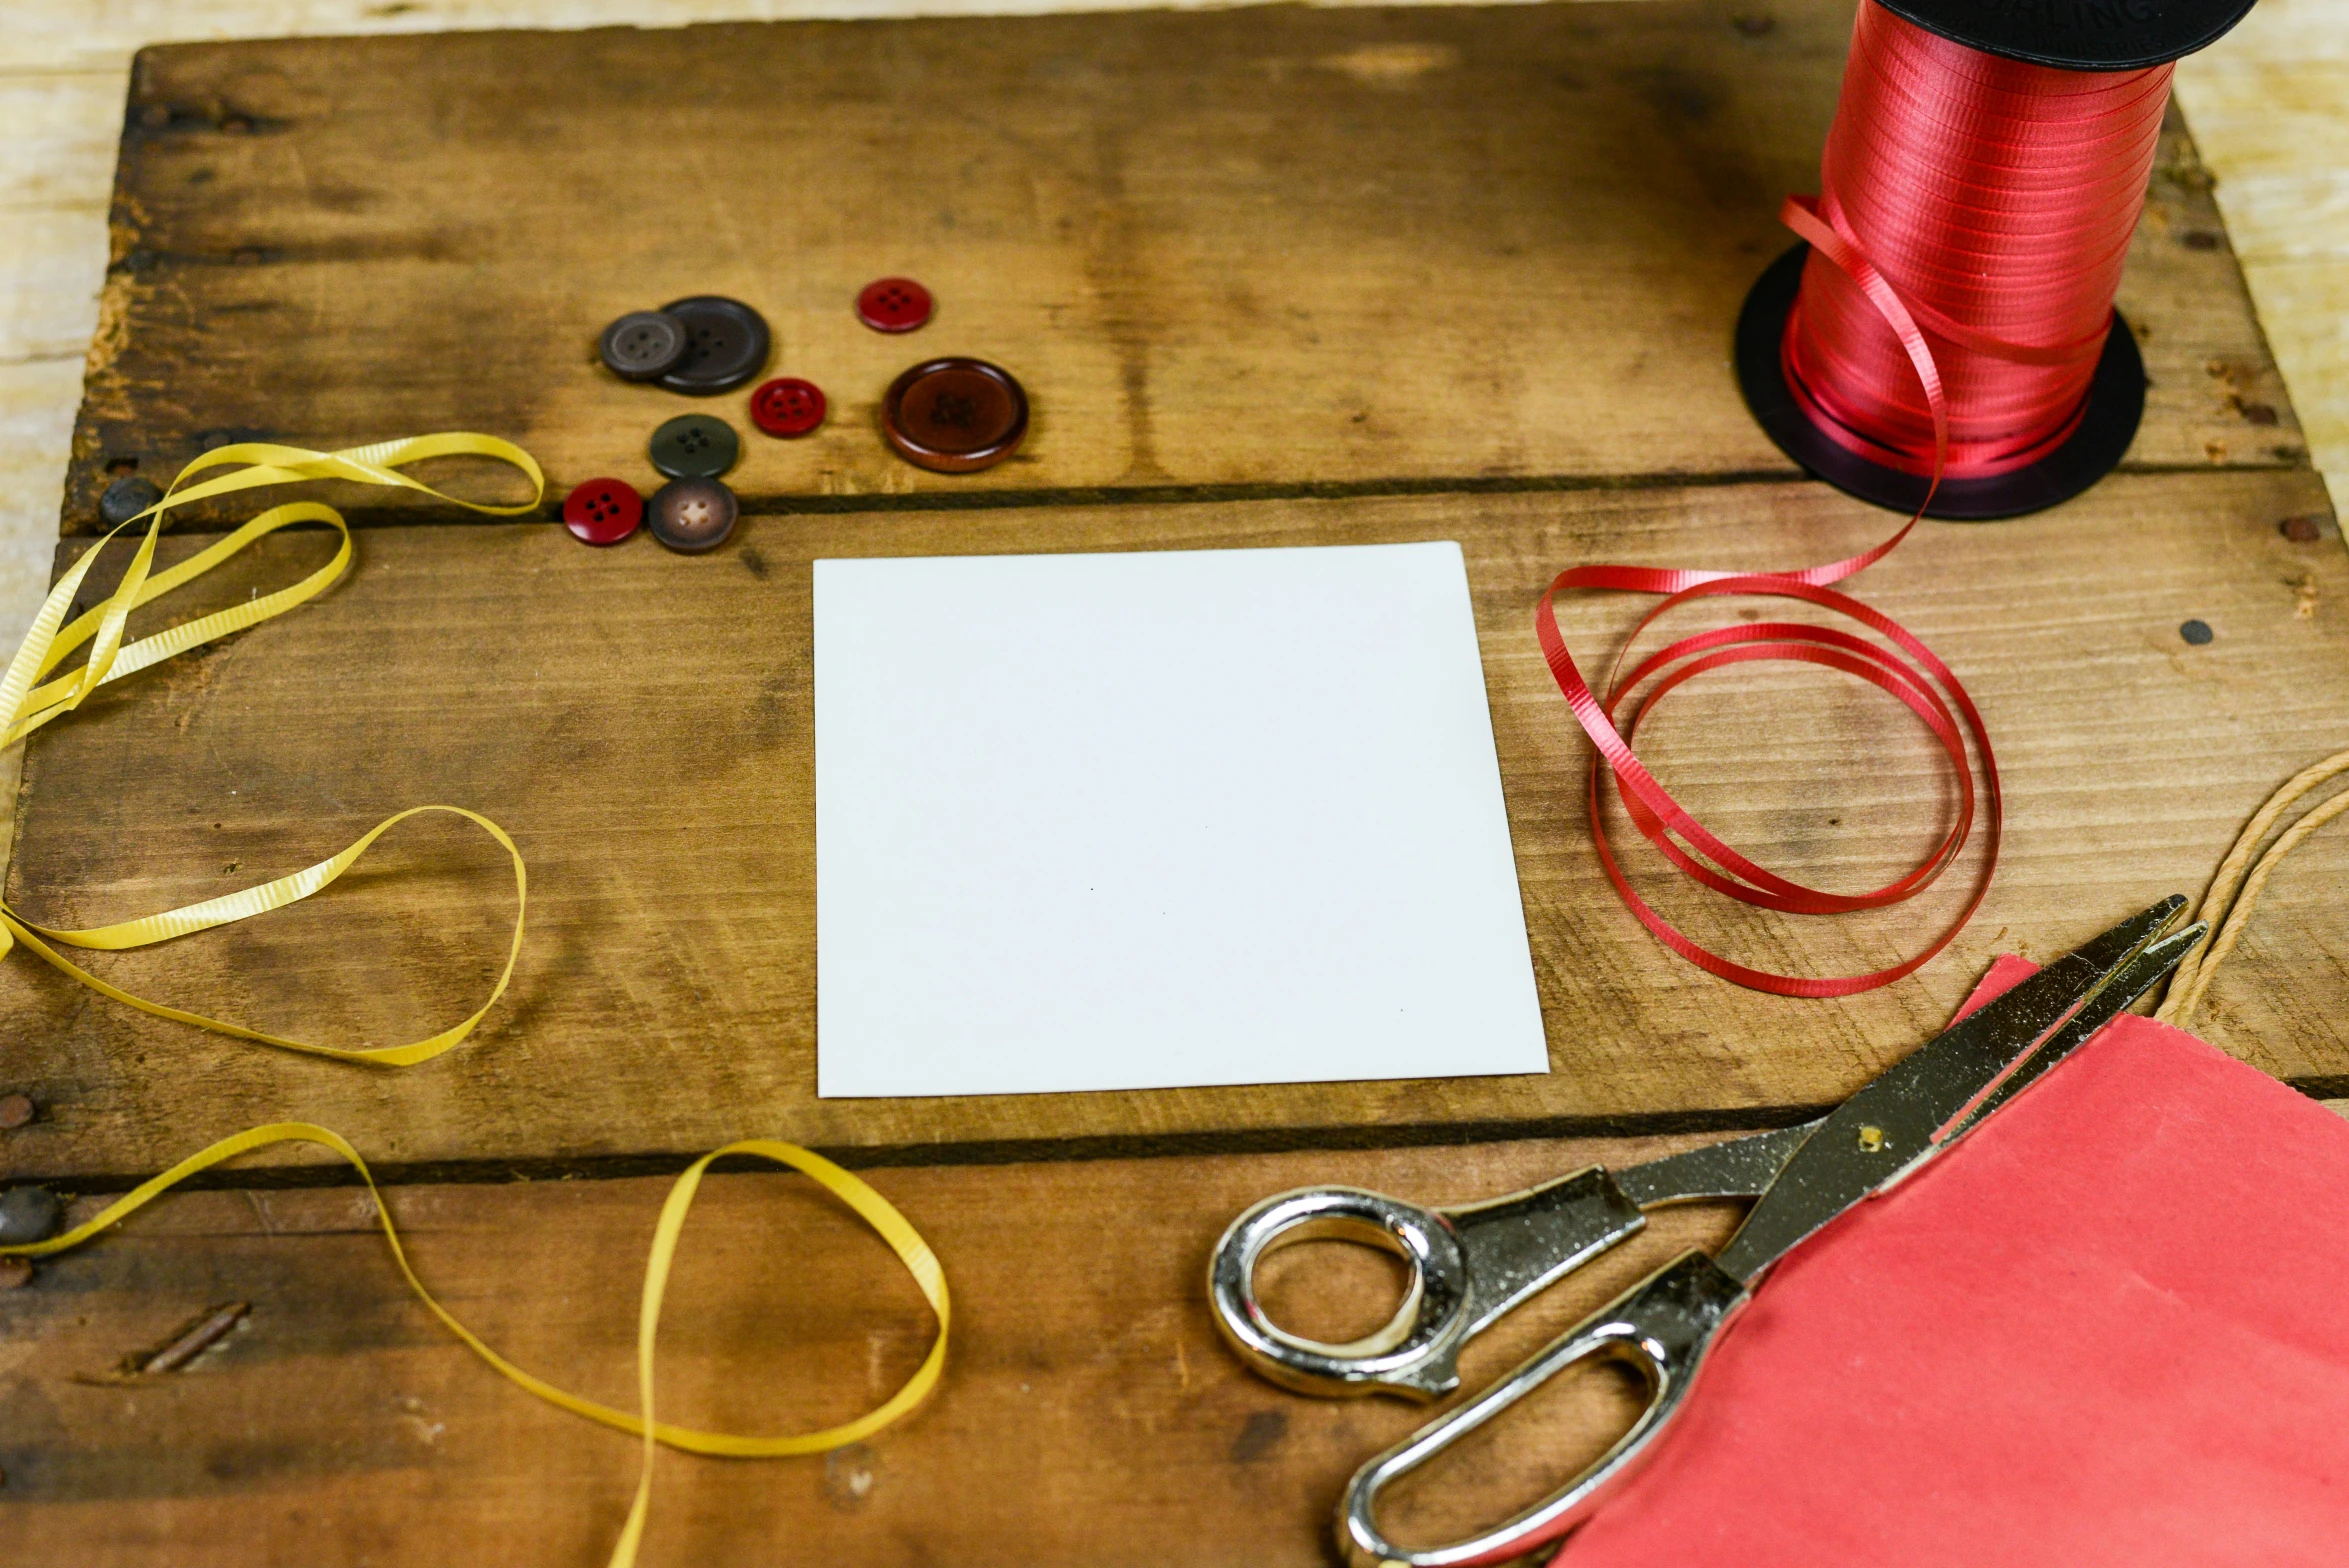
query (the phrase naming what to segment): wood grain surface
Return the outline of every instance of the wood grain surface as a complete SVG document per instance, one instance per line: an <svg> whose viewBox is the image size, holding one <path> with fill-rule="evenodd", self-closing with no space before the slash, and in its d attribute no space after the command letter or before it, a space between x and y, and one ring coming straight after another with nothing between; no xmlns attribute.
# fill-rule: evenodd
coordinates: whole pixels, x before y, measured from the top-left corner
<svg viewBox="0 0 2349 1568"><path fill-rule="evenodd" d="M2052 515L1990 528L1930 526L1854 588L1930 640L1981 701L2009 784L2010 834L1983 914L1915 981L1840 1005L1766 999L1716 982L1656 947L1605 887L1574 803L1587 751L1540 663L1528 619L1548 574L1580 560L1791 566L1849 554L1891 521L1799 478L1744 415L1725 361L1736 304L1771 254L1779 195L1813 187L1851 12L1840 0L1789 3L1171 14L288 42L151 49L134 67L110 223L112 255L62 514L72 535L121 466L162 478L208 443L257 433L324 447L455 425L517 437L565 484L606 471L649 485L644 435L688 406L744 423L742 393L697 404L616 384L592 363L593 332L617 311L707 289L741 294L775 323L776 365L833 393L834 423L807 443L752 442L738 479L752 516L716 556L583 550L550 525L367 527L350 580L298 613L112 688L30 748L7 895L36 919L90 924L210 895L312 862L401 806L449 800L496 816L531 858L531 933L513 995L457 1054L403 1074L301 1060L131 1015L15 954L0 970L11 1080L41 1112L0 1139L0 1177L104 1189L262 1119L325 1120L383 1163L424 1274L490 1342L580 1392L627 1405L636 1285L667 1168L731 1136L783 1135L865 1164L937 1247L956 1289L957 1347L938 1397L906 1423L830 1460L746 1466L663 1455L646 1563L1317 1564L1343 1477L1421 1412L1290 1397L1248 1376L1215 1340L1199 1287L1207 1247L1245 1202L1299 1181L1350 1180L1430 1202L1489 1195L1597 1158L1620 1165L1691 1142L1678 1129L1781 1123L1846 1093L1933 1030L1997 951L2045 957L2154 895L2193 890L2274 782L2340 743L2349 566L2190 140L2172 118L2122 293L2153 382L2129 473ZM1429 539L1466 547L1554 1070L1524 1079L831 1104L815 1100L808 562L819 556ZM0 1558L102 1564L601 1562L624 1514L637 1450L498 1381L404 1295L356 1192L280 1166L175 1198L0 1299ZM704 1187L663 1334L664 1414L758 1431L805 1429L870 1406L919 1361L930 1320L885 1249L801 1181L730 1174ZM345 1043L408 1040L471 1011L496 970L512 894L487 841L420 823L320 900L96 968L146 994ZM1693 686L1655 721L1643 749L1692 809L1774 868L1846 889L1887 880L1936 835L1953 793L1909 717L1835 677L1746 665ZM2349 944L2336 919L2349 842L2320 834L2275 884L2200 1027L2221 1046L2316 1093L2349 1090ZM935 352L980 352L1025 377L1039 414L1020 460L972 480L918 474L883 456L872 410L891 373ZM1525 1502L1610 1436L1622 1390L1595 1382L1490 1435L1401 1499L1400 1533L1429 1541ZM1962 896L1979 844L1940 891L1878 919L1783 920L1694 898L1642 850L1631 863L1670 916L1750 961L1822 973L1879 967L1924 941ZM1476 1384L1675 1248L1723 1235L1731 1210L1685 1211L1496 1330L1464 1369ZM278 537L150 624L242 599L325 558L318 533ZM942 314L912 340L875 337L848 315L854 289L888 271L923 277ZM186 1372L121 1380L116 1368L231 1299L247 1324ZM1333 1336L1369 1326L1361 1300L1284 1272L1270 1286L1283 1320ZM1610 651L1635 609L1605 598L1566 608L1576 649ZM5 341L52 353L60 315L22 294ZM349 495L367 524L453 519Z"/></svg>
<svg viewBox="0 0 2349 1568"><path fill-rule="evenodd" d="M814 378L835 400L829 427L802 443L756 439L733 478L753 508L1068 490L1532 483L1593 476L1793 473L1745 413L1727 367L1730 327L1751 280L1790 240L1773 219L1782 194L1811 189L1848 39L1849 5L1805 0L1760 13L1724 4L1220 12L295 41L150 49L135 66L112 220L113 250L65 504L67 526L86 529L114 465L167 475L201 447L244 432L331 447L441 427L485 428L523 441L563 484L606 471L640 479L650 426L688 405L742 419L743 392L699 403L620 383L594 363L594 335L614 314L702 291L739 295L773 322L777 369ZM2120 301L2142 337L2153 389L2131 462L2159 467L2300 464L2306 456L2188 141L2172 123ZM1026 449L983 477L928 476L889 456L872 429L880 391L905 364L946 351L996 358L1028 383L1037 412ZM868 332L849 310L859 285L889 272L920 276L941 300L936 321L906 339Z"/></svg>
<svg viewBox="0 0 2349 1568"><path fill-rule="evenodd" d="M15 1171L80 1177L145 1172L211 1136L279 1115L329 1121L390 1165L672 1161L752 1131L873 1158L991 1158L1044 1139L1159 1149L1760 1123L1840 1098L1930 1033L1998 951L2055 952L2160 894L2199 891L2222 847L2277 780L2324 751L2349 697L2349 572L2336 535L2296 544L2277 525L2325 507L2310 471L2114 477L2059 513L1997 526L1933 525L1855 585L1958 669L1984 711L2008 786L2009 838L1987 904L1958 942L1914 981L1837 1004L1773 998L1722 984L1663 950L1604 882L1577 799L1588 749L1541 661L1530 618L1548 576L1577 560L1770 567L1837 558L1880 536L1886 517L1814 485L758 517L713 555L678 557L643 537L596 552L550 524L364 530L352 576L311 607L111 688L34 745L9 901L47 924L78 927L175 906L310 864L401 807L443 800L489 813L531 860L531 932L511 996L458 1053L405 1073L361 1071L210 1037L102 1002L24 956L0 969L0 994L20 1028L16 1075L57 1109L6 1149ZM1547 1076L1100 1094L827 1102L816 1100L809 561L820 556L1346 543L1457 538L1466 552L1553 1068ZM381 1045L424 1036L477 1007L501 958L513 900L504 858L471 828L406 828L327 895L257 922L91 963L126 987L284 1032ZM1689 689L1642 735L1647 757L1699 816L1785 873L1852 890L1889 881L1933 843L1955 790L1923 729L1865 685L1798 667L1742 664ZM2204 1026L2213 1041L2314 1090L2349 1081L2336 898L2349 841L2320 835L2273 889ZM1884 968L1945 923L1979 865L1980 842L1932 894L1876 917L1781 918L1699 895L1632 836L1634 869L1668 915L1745 960L1820 975ZM141 613L188 615L306 571L332 536L279 535L188 603ZM1625 629L1638 601L1591 595L1565 607L1569 637L1596 661ZM2182 641L2188 617L2214 628L2208 647Z"/></svg>
<svg viewBox="0 0 2349 1568"><path fill-rule="evenodd" d="M1354 1466L1426 1419L1426 1409L1391 1399L1319 1400L1284 1392L1250 1374L1222 1342L1205 1308L1205 1260L1225 1224L1258 1197L1307 1182L1344 1180L1429 1204L1497 1194L1596 1160L1620 1167L1685 1144L1686 1139L886 1171L875 1181L936 1247L954 1294L948 1374L932 1400L900 1424L831 1457L755 1463L660 1455L645 1567L789 1560L889 1568L949 1562L998 1568L1324 1565L1334 1500ZM483 1367L414 1301L394 1271L360 1190L197 1192L168 1198L112 1237L43 1265L31 1287L0 1296L0 1409L8 1560L208 1568L285 1564L602 1563L624 1515L638 1466L636 1442L541 1404ZM659 1410L667 1419L778 1434L845 1420L887 1397L924 1355L936 1323L886 1247L803 1179L748 1174L710 1178L686 1231L660 1336ZM633 1410L636 1299L646 1246L667 1182L633 1181L402 1188L391 1207L428 1286L501 1353L568 1390ZM1625 1385L1597 1375L1573 1380L1393 1492L1386 1523L1404 1540L1429 1542L1484 1525L1552 1487L1630 1419ZM1683 1247L1719 1243L1735 1205L1661 1211L1646 1233L1519 1310L1469 1348L1463 1373L1477 1387ZM1400 1287L1384 1256L1332 1241L1276 1253L1261 1275L1268 1304L1285 1324L1333 1337L1382 1322ZM245 1324L185 1371L117 1380L122 1358L152 1351L215 1305L249 1302Z"/></svg>

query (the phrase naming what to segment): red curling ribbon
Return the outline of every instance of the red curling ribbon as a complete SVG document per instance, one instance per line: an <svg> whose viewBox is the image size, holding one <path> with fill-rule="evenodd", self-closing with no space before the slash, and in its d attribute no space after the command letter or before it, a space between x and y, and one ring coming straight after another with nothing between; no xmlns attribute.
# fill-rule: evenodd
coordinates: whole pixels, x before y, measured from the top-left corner
<svg viewBox="0 0 2349 1568"><path fill-rule="evenodd" d="M1910 535L1945 477L1991 477L2037 461L2076 429L2107 333L2122 260L2140 213L2170 72L2074 73L1992 57L1929 33L1863 0L1837 116L1823 157L1821 198L1789 198L1779 215L1813 250L1781 347L1787 384L1814 423L1852 452L1929 479L1924 501L1888 539L1845 560L1785 573L1597 565L1560 572L1541 599L1535 628L1551 671L1593 745L1588 812L1600 860L1627 908L1672 951L1716 975L1771 994L1818 998L1856 994L1908 976L1945 948L1981 904L1995 867L2002 835L2001 782L1984 722L1956 674L1901 624L1830 586L1880 561ZM1704 828L1643 765L1631 745L1640 722L1667 694L1706 671L1764 659L1814 664L1865 680L1915 712L1944 750L1960 788L1952 827L1908 873L1868 893L1832 894L1775 875ZM1960 856L1979 817L1986 845L1976 885L1955 918L1925 949L1891 967L1851 977L1801 978L1750 968L1706 949L1666 921L1636 892L1606 836L1603 780L1612 775L1632 823L1679 871L1739 902L1795 914L1832 914L1894 905L1928 888ZM1793 621L1738 625L1688 636L1624 668L1642 633L1661 616L1695 599L1735 595L1796 599L1852 620L1884 641ZM1556 621L1555 596L1574 589L1661 594L1612 660L1600 698L1579 672ZM1968 761L1967 738L1980 758L1980 789Z"/></svg>

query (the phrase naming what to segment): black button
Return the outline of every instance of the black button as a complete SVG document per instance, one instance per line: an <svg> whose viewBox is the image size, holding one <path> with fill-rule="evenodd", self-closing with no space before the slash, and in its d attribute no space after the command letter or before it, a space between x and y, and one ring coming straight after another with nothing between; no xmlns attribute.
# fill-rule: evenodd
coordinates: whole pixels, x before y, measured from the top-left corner
<svg viewBox="0 0 2349 1568"><path fill-rule="evenodd" d="M127 475L114 480L102 494L99 505L100 518L109 527L118 526L129 521L162 499L163 491L150 480L136 475Z"/></svg>
<svg viewBox="0 0 2349 1568"><path fill-rule="evenodd" d="M603 361L614 373L629 381L653 380L677 367L687 354L690 345L687 324L667 311L639 311L623 315L605 328L598 347Z"/></svg>
<svg viewBox="0 0 2349 1568"><path fill-rule="evenodd" d="M732 467L739 455L739 438L728 424L711 416L697 414L676 416L656 428L649 443L649 459L657 471L669 477L717 477Z"/></svg>
<svg viewBox="0 0 2349 1568"><path fill-rule="evenodd" d="M696 553L716 548L730 535L738 516L738 503L732 491L715 478L689 477L674 479L653 495L647 506L647 525L660 543L680 552Z"/></svg>
<svg viewBox="0 0 2349 1568"><path fill-rule="evenodd" d="M753 309L737 301L716 296L696 296L672 302L662 309L683 323L689 340L684 359L658 379L664 388L691 395L715 395L748 382L764 368L769 354L770 336L767 324Z"/></svg>
<svg viewBox="0 0 2349 1568"><path fill-rule="evenodd" d="M34 1186L18 1186L0 1195L0 1245L20 1245L45 1240L57 1229L62 1207L56 1196L45 1188Z"/></svg>

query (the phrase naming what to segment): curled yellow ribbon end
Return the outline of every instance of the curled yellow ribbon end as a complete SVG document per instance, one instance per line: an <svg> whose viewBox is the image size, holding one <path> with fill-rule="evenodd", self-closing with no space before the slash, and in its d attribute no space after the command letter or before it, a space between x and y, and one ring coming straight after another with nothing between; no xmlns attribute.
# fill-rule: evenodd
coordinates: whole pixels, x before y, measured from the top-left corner
<svg viewBox="0 0 2349 1568"><path fill-rule="evenodd" d="M640 1413L634 1415L566 1392L510 1363L452 1316L425 1287L406 1254L365 1159L343 1137L322 1125L294 1122L258 1126L223 1139L145 1182L72 1230L41 1242L0 1246L0 1256L44 1257L73 1248L117 1224L181 1181L243 1153L278 1143L305 1142L329 1149L349 1163L366 1183L396 1266L416 1296L453 1335L501 1375L554 1406L645 1440L639 1486L609 1568L632 1568L649 1510L655 1444L722 1458L775 1458L821 1453L866 1438L910 1412L933 1390L943 1370L950 1322L950 1299L942 1268L927 1243L895 1207L857 1176L809 1150L777 1140L753 1139L731 1143L696 1160L674 1183L656 1224L640 1306L638 1362ZM731 1154L754 1155L803 1172L853 1210L895 1251L938 1317L937 1337L921 1366L889 1400L855 1420L816 1432L788 1437L749 1437L676 1426L653 1419L655 1339L665 1289L683 1226L703 1176L712 1161Z"/></svg>
<svg viewBox="0 0 2349 1568"><path fill-rule="evenodd" d="M381 1066L407 1066L437 1057L465 1039L503 995L518 960L526 916L527 878L522 855L507 834L487 818L455 806L423 806L396 813L332 858L273 881L141 919L79 930L53 930L0 903L0 955L19 942L57 969L103 996L155 1016L291 1051ZM503 970L485 1003L462 1023L405 1046L352 1049L311 1044L136 997L75 965L49 944L112 952L156 943L282 908L329 886L391 827L422 812L451 812L483 828L513 860L517 900L513 934ZM261 486L332 479L410 490L481 513L508 516L531 512L544 496L544 473L525 450L498 438L461 431L384 441L329 454L270 443L236 443L202 454L185 466L161 500L113 532L146 523L146 530L112 595L68 623L64 619L106 540L84 552L52 588L0 682L0 746L12 744L78 707L96 688L223 636L269 620L314 598L342 576L354 558L350 529L338 511L317 502L276 505L173 568L152 571L163 516L174 507ZM340 536L332 560L293 585L132 642L123 641L130 613L202 576L276 530L302 522L325 523ZM483 456L516 468L533 484L528 501L484 504L449 496L399 471L406 464L453 454ZM90 651L81 669L50 680L52 672L86 643Z"/></svg>

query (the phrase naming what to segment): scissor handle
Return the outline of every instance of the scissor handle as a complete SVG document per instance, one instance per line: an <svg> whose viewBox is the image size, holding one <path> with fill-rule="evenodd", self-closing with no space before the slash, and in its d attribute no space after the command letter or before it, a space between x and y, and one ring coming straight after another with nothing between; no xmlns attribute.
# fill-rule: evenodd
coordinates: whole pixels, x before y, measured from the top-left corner
<svg viewBox="0 0 2349 1568"><path fill-rule="evenodd" d="M1467 1328L1470 1288L1466 1257L1453 1223L1445 1215L1373 1191L1345 1186L1322 1186L1277 1193L1243 1212L1225 1232L1209 1262L1209 1296L1216 1320L1230 1342L1261 1374L1286 1387L1312 1394L1363 1394L1387 1389L1428 1398L1456 1384L1455 1355ZM1329 1237L1359 1241L1393 1252L1410 1264L1413 1275L1397 1311L1384 1327L1348 1343L1327 1343L1291 1333L1271 1321L1255 1294L1254 1270L1265 1253L1292 1242Z"/></svg>
<svg viewBox="0 0 2349 1568"><path fill-rule="evenodd" d="M1241 1215L1220 1241L1209 1266L1209 1293L1217 1321L1234 1346L1266 1377L1298 1391L1323 1395L1386 1392L1427 1400L1457 1387L1457 1357L1467 1341L1529 1295L1645 1227L1642 1212L1603 1168L1593 1166L1516 1193L1468 1205L1431 1210L1361 1188L1333 1186L1299 1189L1266 1199ZM1281 1245L1318 1236L1357 1240L1394 1252L1411 1266L1413 1276L1397 1313L1382 1329L1338 1345L1294 1335L1271 1322L1254 1293L1254 1270L1265 1254Z"/></svg>
<svg viewBox="0 0 2349 1568"><path fill-rule="evenodd" d="M1512 1560L1566 1535L1641 1462L1656 1435L1681 1407L1713 1336L1747 1298L1746 1288L1703 1253L1691 1250L1674 1260L1550 1345L1476 1398L1447 1413L1364 1465L1351 1480L1336 1516L1337 1543L1349 1568L1467 1568ZM1648 1404L1630 1429L1605 1454L1561 1488L1496 1528L1469 1539L1425 1550L1400 1547L1387 1539L1373 1517L1378 1495L1389 1481L1412 1471L1567 1368L1593 1356L1624 1359L1640 1371L1648 1385Z"/></svg>

